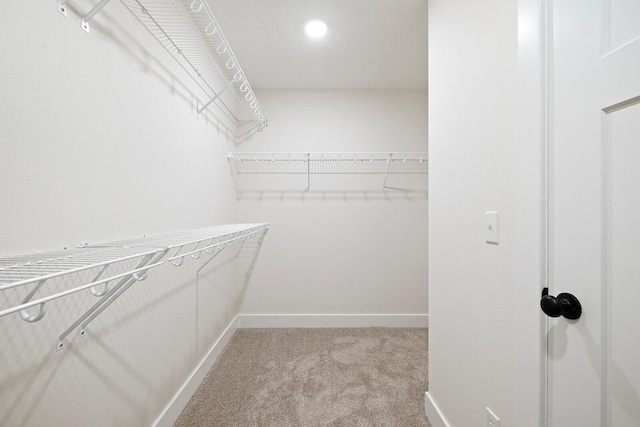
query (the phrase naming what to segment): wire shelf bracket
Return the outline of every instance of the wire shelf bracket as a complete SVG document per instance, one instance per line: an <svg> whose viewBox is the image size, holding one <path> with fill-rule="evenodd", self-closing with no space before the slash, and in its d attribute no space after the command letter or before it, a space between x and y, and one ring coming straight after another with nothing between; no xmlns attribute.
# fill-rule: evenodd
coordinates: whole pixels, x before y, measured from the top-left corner
<svg viewBox="0 0 640 427"><path fill-rule="evenodd" d="M102 8L108 4L112 0L102 0L94 6L89 12L82 16L81 21L81 26L84 31L90 32L89 22ZM67 0L57 0L57 9L59 13L66 17L67 15L67 8L66 6Z"/></svg>
<svg viewBox="0 0 640 427"><path fill-rule="evenodd" d="M58 0L57 3L57 9L59 13L66 17L67 16L66 1L68 0Z"/></svg>
<svg viewBox="0 0 640 427"><path fill-rule="evenodd" d="M89 21L107 4L112 0L102 0L97 4L86 14L82 17L81 22L82 29L87 32L90 32Z"/></svg>
<svg viewBox="0 0 640 427"><path fill-rule="evenodd" d="M88 310L60 335L56 349L58 351L65 348L65 338L74 330L81 325L78 336L81 338L85 336L85 327L137 281L145 280L148 276L148 268L162 264L160 261L165 255L167 251L166 250L146 255L138 264L135 269L125 276L109 291L105 286L105 291L98 294L102 298ZM148 264L150 266L145 269Z"/></svg>

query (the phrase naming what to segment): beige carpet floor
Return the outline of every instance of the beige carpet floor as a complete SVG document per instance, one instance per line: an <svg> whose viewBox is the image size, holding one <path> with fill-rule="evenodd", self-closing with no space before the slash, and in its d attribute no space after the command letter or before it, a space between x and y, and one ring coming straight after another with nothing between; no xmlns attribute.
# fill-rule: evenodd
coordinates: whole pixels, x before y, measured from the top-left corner
<svg viewBox="0 0 640 427"><path fill-rule="evenodd" d="M193 396L174 426L305 427L331 426L336 427L413 427L430 426L424 414L424 393L427 389L427 329L411 328L335 328L329 329L241 329L237 331L225 350Z"/></svg>

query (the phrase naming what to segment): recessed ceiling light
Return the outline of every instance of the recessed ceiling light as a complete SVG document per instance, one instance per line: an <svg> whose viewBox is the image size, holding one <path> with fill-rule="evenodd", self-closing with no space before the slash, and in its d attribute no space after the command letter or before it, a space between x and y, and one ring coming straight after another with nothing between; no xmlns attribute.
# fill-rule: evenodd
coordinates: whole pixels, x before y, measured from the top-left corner
<svg viewBox="0 0 640 427"><path fill-rule="evenodd" d="M327 24L322 21L318 20L314 20L309 22L305 26L305 31L308 36L312 38L320 38L326 35L327 29Z"/></svg>

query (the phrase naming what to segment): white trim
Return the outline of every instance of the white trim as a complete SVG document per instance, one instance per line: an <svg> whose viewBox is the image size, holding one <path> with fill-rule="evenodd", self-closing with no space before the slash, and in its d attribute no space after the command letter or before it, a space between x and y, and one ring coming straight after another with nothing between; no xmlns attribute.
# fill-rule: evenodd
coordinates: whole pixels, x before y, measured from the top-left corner
<svg viewBox="0 0 640 427"><path fill-rule="evenodd" d="M515 347L517 351L516 382L516 425L526 427L541 427L547 425L546 412L546 321L537 304L545 283L547 260L546 252L547 230L546 224L547 206L546 200L548 151L547 147L549 99L548 88L549 25L548 14L549 0L518 0L518 55L519 77L517 99L518 116L516 137L518 158L517 169L517 242L518 257L516 303L520 308L518 318L514 319L518 332Z"/></svg>
<svg viewBox="0 0 640 427"><path fill-rule="evenodd" d="M231 339L238 327L238 317L236 316L230 323L202 360L183 384L153 424L154 427L171 427L175 422L193 395L224 349Z"/></svg>
<svg viewBox="0 0 640 427"><path fill-rule="evenodd" d="M450 425L445 418L440 409L437 405L432 397L429 392L425 392L425 399L424 410L427 417L432 426L433 427L450 427Z"/></svg>
<svg viewBox="0 0 640 427"><path fill-rule="evenodd" d="M363 327L371 327L424 328L428 327L428 314L238 314L238 328L329 328L350 327L354 328Z"/></svg>

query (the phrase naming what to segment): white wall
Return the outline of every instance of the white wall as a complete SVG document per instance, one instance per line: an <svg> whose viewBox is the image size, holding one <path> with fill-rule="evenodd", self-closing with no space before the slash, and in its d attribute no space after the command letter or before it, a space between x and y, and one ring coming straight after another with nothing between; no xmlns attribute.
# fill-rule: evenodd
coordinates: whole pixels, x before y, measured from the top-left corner
<svg viewBox="0 0 640 427"><path fill-rule="evenodd" d="M430 153L429 200L430 367L429 394L452 427L479 426L486 424L485 407L489 407L500 417L503 426L529 426L527 419L517 419L516 400L518 317L521 310L517 305L517 272L516 209L517 189L516 110L515 97L517 73L517 3L505 0L478 1L470 0L430 0L429 5L429 149ZM486 244L484 233L485 221L484 212L494 210L500 211L500 244Z"/></svg>
<svg viewBox="0 0 640 427"><path fill-rule="evenodd" d="M93 243L237 221L273 223L248 290L238 278L246 265L234 259L237 249L230 249L198 277L195 272L204 260L193 261L178 269L168 265L151 272L148 280L136 284L90 325L82 341L72 336L67 350L54 352L58 336L95 301L89 293L79 293L48 304L47 316L37 323L27 324L16 315L0 317L0 425L22 426L59 425L79 426L148 425L154 422L238 311L244 295L243 313L322 313L425 314L427 306L427 195L384 192L333 194L312 192L288 198L243 199L237 202L225 157L227 151L425 151L427 134L426 92L266 92L259 94L272 126L238 148L225 139L212 114L197 119L195 98L203 96L118 2L110 2L91 22L91 34L81 31L79 19L93 4L71 1L67 19L58 14L55 2L7 2L0 18L0 94L0 203L0 256L54 250L84 242ZM2 293L0 305L19 295Z"/></svg>
<svg viewBox="0 0 640 427"><path fill-rule="evenodd" d="M239 222L271 222L271 227L241 309L243 314L426 314L427 308L427 197L425 192L374 191L366 192L315 191L313 184L310 191L264 191L241 195L238 206ZM337 91L260 91L258 95L270 121L270 126L252 140L240 146L240 151L291 151L296 152L349 151L427 151L427 99L425 91Z"/></svg>
<svg viewBox="0 0 640 427"><path fill-rule="evenodd" d="M232 147L213 124L213 116L196 118L194 99L198 94L183 73L122 8L121 2L110 2L91 22L91 34L81 31L79 16L96 2L69 2L69 16L65 19L56 10L56 1L5 2L0 19L0 180L0 256L55 250L63 243L72 247L83 241L94 243L169 231L236 222L236 201L225 155ZM151 425L239 309L239 296L232 250L215 262L195 285L197 262L186 263L179 269L169 266L152 271L149 279L134 286L90 325L87 339L72 338L69 349L56 353L54 348L58 335L93 303L93 297L84 292L49 304L48 314L39 322L27 325L16 314L0 318L0 426L82 426ZM14 294L6 291L0 297L3 307Z"/></svg>

